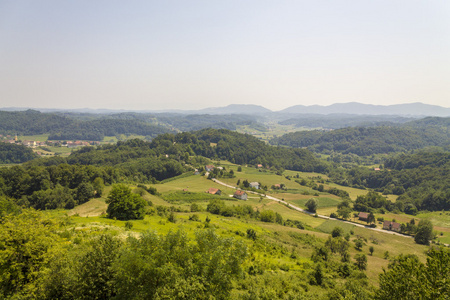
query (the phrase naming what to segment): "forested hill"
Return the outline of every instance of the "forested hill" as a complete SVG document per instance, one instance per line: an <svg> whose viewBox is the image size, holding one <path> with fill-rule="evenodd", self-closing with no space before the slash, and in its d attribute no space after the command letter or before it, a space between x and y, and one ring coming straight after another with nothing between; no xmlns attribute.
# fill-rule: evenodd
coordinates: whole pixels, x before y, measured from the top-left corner
<svg viewBox="0 0 450 300"><path fill-rule="evenodd" d="M400 195L396 202L397 207L402 211L408 207L410 211L425 210L450 210L450 176L450 153L444 152L418 151L418 153L408 154L401 154L395 157L390 158L385 161L384 169L378 171L364 167L355 167L350 170L340 169L333 169L329 174L333 181L339 184L362 188L369 188L387 194L392 194Z"/></svg>
<svg viewBox="0 0 450 300"><path fill-rule="evenodd" d="M145 158L141 153L146 153L158 157L168 157L179 161L190 155L196 155L214 159L223 159L238 164L261 164L267 167L282 169L290 169L300 171L326 172L328 164L315 158L312 153L304 149L290 149L270 146L252 136L223 129L202 129L204 130L175 134L161 134L149 143L137 140L133 140L126 142L121 142L116 145L101 146L96 149L88 148L75 152L69 156L68 162L72 164L99 164L116 165L124 162L123 158L135 157L141 159ZM136 164L136 168L140 169L139 164Z"/></svg>
<svg viewBox="0 0 450 300"><path fill-rule="evenodd" d="M137 120L124 120L98 119L86 121L79 121L59 115L38 112L38 111L29 110L21 112L10 112L0 111L0 131L4 133L26 135L50 134L49 139L60 140L101 140L106 136L114 136L120 134L134 134L154 137L159 134L173 131L163 126L153 125Z"/></svg>
<svg viewBox="0 0 450 300"><path fill-rule="evenodd" d="M450 143L450 130L449 122L450 118L425 118L425 119L409 122L401 126L359 127L351 127L328 131L315 130L311 131L300 131L286 134L271 141L273 145L283 145L298 148L306 147L312 151L322 153L339 152L345 154L351 153L363 156L382 153L388 153L419 149L429 146L448 146Z"/></svg>
<svg viewBox="0 0 450 300"><path fill-rule="evenodd" d="M201 114L189 114L191 115L172 113L160 113L156 114L142 113L122 113L105 116L101 118L120 120L137 120L149 123L162 124L165 126L181 131L190 131L208 128L236 130L238 125L249 125L253 127L258 126L258 129L262 129L262 124L258 123L255 116L238 114L219 115Z"/></svg>
<svg viewBox="0 0 450 300"><path fill-rule="evenodd" d="M31 160L38 156L29 148L25 146L21 145L2 143L0 143L0 164L21 163Z"/></svg>

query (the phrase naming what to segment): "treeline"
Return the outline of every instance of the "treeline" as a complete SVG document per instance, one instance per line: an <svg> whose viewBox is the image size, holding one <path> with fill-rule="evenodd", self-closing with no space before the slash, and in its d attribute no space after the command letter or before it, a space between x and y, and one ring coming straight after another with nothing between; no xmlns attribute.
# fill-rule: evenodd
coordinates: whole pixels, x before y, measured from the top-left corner
<svg viewBox="0 0 450 300"><path fill-rule="evenodd" d="M134 120L123 120L103 119L101 120L95 120L83 122L74 122L71 126L62 128L58 131L52 131L48 138L51 140L90 140L101 141L106 136L114 136L124 134L126 135L133 134L146 136L152 138L160 134L172 131L164 127L150 124Z"/></svg>
<svg viewBox="0 0 450 300"><path fill-rule="evenodd" d="M301 171L324 172L328 169L328 164L315 158L307 149L290 149L270 146L252 136L222 129L204 129L199 131L175 134L163 134L156 137L150 142L145 142L137 139L124 142L120 142L115 145L105 145L94 148L84 148L71 154L67 160L71 164L117 165L131 171L153 177L160 180L178 175L185 169L179 167L181 163L192 162L195 156L201 156L212 159L221 159L230 161L237 164L260 164L271 167ZM161 164L166 165L166 170Z"/></svg>
<svg viewBox="0 0 450 300"><path fill-rule="evenodd" d="M234 281L243 276L243 263L247 256L247 246L241 241L220 237L211 230L199 230L193 239L181 230L162 235L152 232L146 232L137 237L128 237L125 241L107 232L87 235L80 231L68 230L58 222L45 218L33 211L26 211L19 215L7 215L0 224L0 236L1 240L0 255L0 298L5 299L213 299L229 299Z"/></svg>
<svg viewBox="0 0 450 300"><path fill-rule="evenodd" d="M341 169L333 169L329 174L333 181L342 185L360 188L369 188L384 194L395 194L399 196L395 205L400 211L404 211L413 214L419 210L426 210L433 211L450 209L450 172L450 153L446 152L437 152L421 151L421 152L410 154L403 154L386 160L384 168L378 171L362 167L356 167L349 170ZM385 209L392 210L395 206L389 205Z"/></svg>
<svg viewBox="0 0 450 300"><path fill-rule="evenodd" d="M0 142L0 164L13 164L22 163L33 159L38 157L31 149L25 146Z"/></svg>
<svg viewBox="0 0 450 300"><path fill-rule="evenodd" d="M46 113L41 113L37 111L30 110L21 112L10 112L0 111L0 131L5 133L27 135L49 134L49 139L54 140L88 140L101 141L106 136L113 136L123 134L134 134L147 136L151 138L159 134L174 131L162 126L154 125L137 120L100 119L81 121L54 114Z"/></svg>
<svg viewBox="0 0 450 300"><path fill-rule="evenodd" d="M348 127L368 127L398 124L405 123L412 120L411 118L389 115L355 115L333 114L325 115L305 114L298 117L285 120L278 123L282 125L293 125L297 127L315 128L332 129L336 129Z"/></svg>
<svg viewBox="0 0 450 300"><path fill-rule="evenodd" d="M76 165L61 164L49 166L14 166L10 168L0 168L0 194L9 198L16 204L25 207L30 207L41 210L61 208L69 209L75 206L86 202L91 198L101 196L105 184L111 184L125 178L120 169L109 167L83 166Z"/></svg>
<svg viewBox="0 0 450 300"><path fill-rule="evenodd" d="M249 164L254 165L261 164L266 167L271 167L287 169L299 171L324 173L328 169L329 165L325 162L316 159L312 153L305 149L292 149L270 146L252 136L248 135L221 129L217 130L213 129L205 129L191 133L201 143L207 142L206 146L212 143L215 146L201 149L194 146L193 150L199 149L197 154L212 158L215 157L229 161L238 164ZM185 136L190 133L184 133ZM177 136L183 137L183 134Z"/></svg>
<svg viewBox="0 0 450 300"><path fill-rule="evenodd" d="M357 127L344 128L330 131L315 130L311 131L300 131L286 134L271 141L272 144L288 146L296 148L301 148L306 147L312 151L327 154L335 152L346 154L356 154L360 156L369 156L374 154L378 154L398 152L413 150L431 146L437 146L444 147L450 144L449 118L428 118L423 120L415 121L407 123L402 126Z"/></svg>
<svg viewBox="0 0 450 300"><path fill-rule="evenodd" d="M124 113L108 115L99 114L53 113L43 113L32 110L13 112L0 111L0 132L11 134L30 135L49 134L49 139L54 140L86 140L101 141L105 136L128 135L132 134L145 136L150 139L160 134L170 132L199 130L205 128L210 128L236 130L237 126L248 125L259 130L265 130L264 126L256 121L255 117L244 115L212 115L204 114L190 115L167 113L156 114L136 113Z"/></svg>

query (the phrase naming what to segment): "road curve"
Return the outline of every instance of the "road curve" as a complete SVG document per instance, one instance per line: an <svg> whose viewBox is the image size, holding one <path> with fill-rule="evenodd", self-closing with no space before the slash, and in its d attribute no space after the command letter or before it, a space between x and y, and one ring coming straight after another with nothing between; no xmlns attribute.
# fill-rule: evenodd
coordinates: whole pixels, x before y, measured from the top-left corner
<svg viewBox="0 0 450 300"><path fill-rule="evenodd" d="M247 194L248 193L259 195L267 198L271 200L276 201L283 204L292 209L309 215L325 219L330 219L334 220L353 225L359 227L364 228L383 233L395 235L410 238L413 236L406 235L399 233L391 231L387 231L382 229L377 228L373 228L369 226L351 222L339 219L331 218L328 216L316 214L303 209L289 203L283 200L264 194L256 192L246 190ZM219 184L233 189L237 189L237 187L229 185L214 178L211 180Z"/></svg>

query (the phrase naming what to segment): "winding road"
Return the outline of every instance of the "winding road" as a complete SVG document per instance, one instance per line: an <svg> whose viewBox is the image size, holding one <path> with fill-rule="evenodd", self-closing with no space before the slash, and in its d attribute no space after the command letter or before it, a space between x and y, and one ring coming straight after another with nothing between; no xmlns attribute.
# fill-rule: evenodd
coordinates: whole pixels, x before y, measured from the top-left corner
<svg viewBox="0 0 450 300"><path fill-rule="evenodd" d="M383 233L395 235L409 238L413 238L412 236L406 235L399 233L391 231L387 231L382 229L377 228L373 228L369 226L351 222L339 219L331 218L329 216L321 215L313 213L291 204L283 200L264 194L256 192L250 191L246 191L247 193L259 195L271 200L276 201L283 204L292 209L309 215L325 219L330 219L334 220L353 225L359 227L364 228ZM227 184L214 178L211 180L219 184L233 189L237 189L237 187Z"/></svg>

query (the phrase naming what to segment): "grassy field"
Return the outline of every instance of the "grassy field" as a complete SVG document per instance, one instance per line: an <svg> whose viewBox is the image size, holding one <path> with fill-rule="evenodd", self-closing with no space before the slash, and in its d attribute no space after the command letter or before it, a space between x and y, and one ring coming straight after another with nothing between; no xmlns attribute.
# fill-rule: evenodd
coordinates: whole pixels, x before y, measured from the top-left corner
<svg viewBox="0 0 450 300"><path fill-rule="evenodd" d="M48 134L45 134L41 135L21 136L23 135L19 136L18 135L18 139L24 141L24 140L33 141L37 141L44 142L48 140Z"/></svg>
<svg viewBox="0 0 450 300"><path fill-rule="evenodd" d="M125 230L125 222L106 218L102 215L106 210L105 198L112 187L107 187L103 198L94 199L69 211L58 211L62 215L67 214L79 230L90 228L101 230L107 228L121 236L134 235L147 230L152 230L162 234L182 228L191 236L198 230L208 226L213 227L222 236L244 240L251 248L253 244L245 237L248 228L255 230L260 238L266 241L271 250L253 249L253 258L266 262L273 271L285 268L302 272L303 263L309 264L314 247L304 242L310 239L323 244L333 229L337 226L343 228L345 234L353 232L350 238L350 254L352 258L359 253L367 254L368 261L367 275L372 284L377 285L379 275L389 262L384 253L388 252L390 258L400 254L415 254L424 262L427 246L416 245L411 237L393 235L386 232L379 232L334 220L326 220L296 211L278 202L251 193L246 201L229 198L235 190L218 184L199 175L188 174L159 184L152 184L163 196L156 196L146 193L143 197L154 205L175 206L189 212L191 203L190 199L181 197L176 202L164 200L164 195L176 192L195 195L195 201L204 210L197 213L199 221L188 220L195 213L175 212L176 222L169 222L167 216L148 215L142 220L131 221L132 226L131 230ZM257 168L243 167L241 172L237 172L237 166L226 162L214 162L228 169L234 169L237 178L220 180L235 186L237 179L261 182L269 186L276 183L284 183L288 189L287 191L271 191L266 192L303 208L309 198L313 197L319 200L318 213L328 215L336 210L336 205L341 201L337 196L324 193L313 196L317 191L300 185L294 181L270 172L260 172ZM224 201L227 206L250 205L257 211L271 210L280 214L285 221L289 219L303 222L305 230L289 227L273 223L266 223L248 217L226 217L209 214L205 210L211 196L204 192L212 187L222 190L222 199L231 201ZM450 235L449 214L442 212L420 214L416 216L390 214L376 215L387 220L395 219L399 222L409 222L413 216L416 220L429 219L436 225L436 229L443 228L440 242L446 242ZM335 186L346 190L354 197L367 191ZM361 251L354 247L356 238L361 238L366 242ZM299 173L300 177L317 178L320 174L308 173ZM290 251L294 251L298 254L294 260L289 256ZM373 257L369 252L370 245L374 247ZM207 217L211 220L209 224L204 223ZM298 172L288 172L292 176ZM303 195L304 191L311 195ZM205 195L203 200L200 195Z"/></svg>

